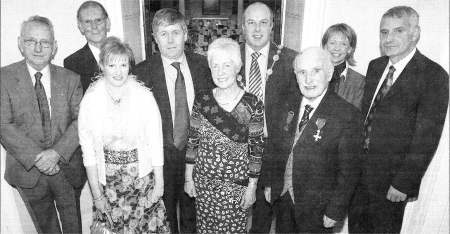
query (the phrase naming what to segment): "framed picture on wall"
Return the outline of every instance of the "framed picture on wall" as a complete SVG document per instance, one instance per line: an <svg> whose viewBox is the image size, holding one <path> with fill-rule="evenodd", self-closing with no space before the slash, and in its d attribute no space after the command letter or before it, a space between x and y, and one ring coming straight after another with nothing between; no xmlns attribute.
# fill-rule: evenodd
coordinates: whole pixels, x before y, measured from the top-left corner
<svg viewBox="0 0 450 234"><path fill-rule="evenodd" d="M204 15L220 15L220 0L203 0L203 4L202 13Z"/></svg>

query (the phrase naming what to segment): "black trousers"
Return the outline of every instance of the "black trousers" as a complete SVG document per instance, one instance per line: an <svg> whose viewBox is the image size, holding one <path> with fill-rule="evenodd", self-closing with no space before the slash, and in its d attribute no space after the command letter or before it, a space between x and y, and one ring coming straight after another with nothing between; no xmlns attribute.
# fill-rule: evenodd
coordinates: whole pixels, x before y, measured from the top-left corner
<svg viewBox="0 0 450 234"><path fill-rule="evenodd" d="M276 218L276 233L299 233L299 229L295 218L295 206L289 193L290 192L286 192L284 195L277 199L274 203L274 207Z"/></svg>
<svg viewBox="0 0 450 234"><path fill-rule="evenodd" d="M186 149L182 151L179 151L174 147L169 150L165 149L165 158L163 170L164 178L164 192L163 199L166 209L167 220L172 233L195 233L196 229L196 219L195 198L191 198L184 192L185 170L185 159ZM177 204L179 204L179 216L180 221L178 226L177 211Z"/></svg>
<svg viewBox="0 0 450 234"><path fill-rule="evenodd" d="M61 230L58 218L57 211L58 210L62 226L62 231L65 233L82 233L81 220L81 216L79 206L79 201L82 188L77 191L75 189L66 179L62 170L57 175L49 176L42 174L34 188L17 188L26 206L38 233L62 233Z"/></svg>
<svg viewBox="0 0 450 234"><path fill-rule="evenodd" d="M407 202L392 202L386 198L387 192L385 194L381 194L377 197L369 193L366 187L360 183L357 188L352 202L349 209L348 222L349 233L400 233L401 229L405 207Z"/></svg>
<svg viewBox="0 0 450 234"><path fill-rule="evenodd" d="M264 188L260 186L259 186L256 192L256 200L254 206L253 204L252 224L251 228L249 232L252 233L269 233L271 228L272 219L273 213L273 209L272 205L268 202L266 200L264 194Z"/></svg>

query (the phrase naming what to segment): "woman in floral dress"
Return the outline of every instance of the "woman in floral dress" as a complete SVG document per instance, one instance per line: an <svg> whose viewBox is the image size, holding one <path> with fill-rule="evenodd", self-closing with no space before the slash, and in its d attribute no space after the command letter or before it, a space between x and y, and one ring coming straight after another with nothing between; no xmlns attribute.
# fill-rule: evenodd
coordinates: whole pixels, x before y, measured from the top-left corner
<svg viewBox="0 0 450 234"><path fill-rule="evenodd" d="M86 168L94 202L94 220L104 223L108 223L108 215L112 220L112 230L118 233L165 233L169 232L168 226L165 220L165 208L161 197L164 191L163 174L163 149L161 119L158 107L151 92L140 83L129 73L130 67L134 62L133 54L129 46L123 43L118 38L108 37L102 44L100 50L100 67L103 73L98 76L96 81L89 87L81 103L78 123L80 143L83 153L84 164Z"/></svg>
<svg viewBox="0 0 450 234"><path fill-rule="evenodd" d="M264 120L263 103L255 95L245 92L238 83L238 73L242 65L239 45L234 41L228 38L218 38L210 45L208 51L208 61L216 88L199 92L196 96L191 118L188 147L186 158L186 174L185 191L192 197L196 197L197 227L197 233L246 233L246 223L248 215L248 209L256 199L256 194L257 183L261 168L261 156L263 152L263 132Z"/></svg>

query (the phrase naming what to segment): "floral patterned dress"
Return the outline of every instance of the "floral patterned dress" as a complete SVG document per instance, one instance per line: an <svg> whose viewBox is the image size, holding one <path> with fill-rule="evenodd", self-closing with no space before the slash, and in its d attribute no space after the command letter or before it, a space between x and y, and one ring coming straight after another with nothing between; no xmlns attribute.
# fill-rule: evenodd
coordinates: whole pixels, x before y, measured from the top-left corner
<svg viewBox="0 0 450 234"><path fill-rule="evenodd" d="M196 97L191 117L188 146L186 160L187 164L196 164L194 168L194 182L197 193L196 201L197 223L197 233L246 233L246 223L249 212L240 206L241 200L247 188L249 177L258 178L261 168L261 158L263 151L263 136L264 118L263 103L253 94L245 93L231 112L225 111L216 101L211 90L199 92Z"/></svg>
<svg viewBox="0 0 450 234"><path fill-rule="evenodd" d="M103 132L104 151L106 168L106 185L104 189L110 209L109 212L111 216L113 224L113 231L119 234L137 233L171 233L166 220L166 210L162 198L155 204L150 203L154 185L154 172L140 178L138 174L139 170L139 165L137 152L136 129L130 129L127 124L130 120L130 114L128 102L129 102L128 96L124 96L119 104L112 102L112 99L108 103ZM103 223L109 223L106 215L97 211L94 204L94 220L99 220Z"/></svg>

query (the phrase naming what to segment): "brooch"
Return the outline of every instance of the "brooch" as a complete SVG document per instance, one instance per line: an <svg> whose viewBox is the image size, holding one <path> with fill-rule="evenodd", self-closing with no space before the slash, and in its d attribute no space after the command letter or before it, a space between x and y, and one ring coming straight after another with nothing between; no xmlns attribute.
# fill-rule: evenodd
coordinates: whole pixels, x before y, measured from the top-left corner
<svg viewBox="0 0 450 234"><path fill-rule="evenodd" d="M294 114L294 112L293 111L289 111L288 114L286 121L286 123L284 127L284 130L287 131L288 131L289 125L291 122L293 118Z"/></svg>
<svg viewBox="0 0 450 234"><path fill-rule="evenodd" d="M317 141L323 137L320 136L321 130L325 124L326 122L326 120L324 119L318 118L316 122L316 124L318 128L316 134L312 136L316 139L314 140Z"/></svg>

